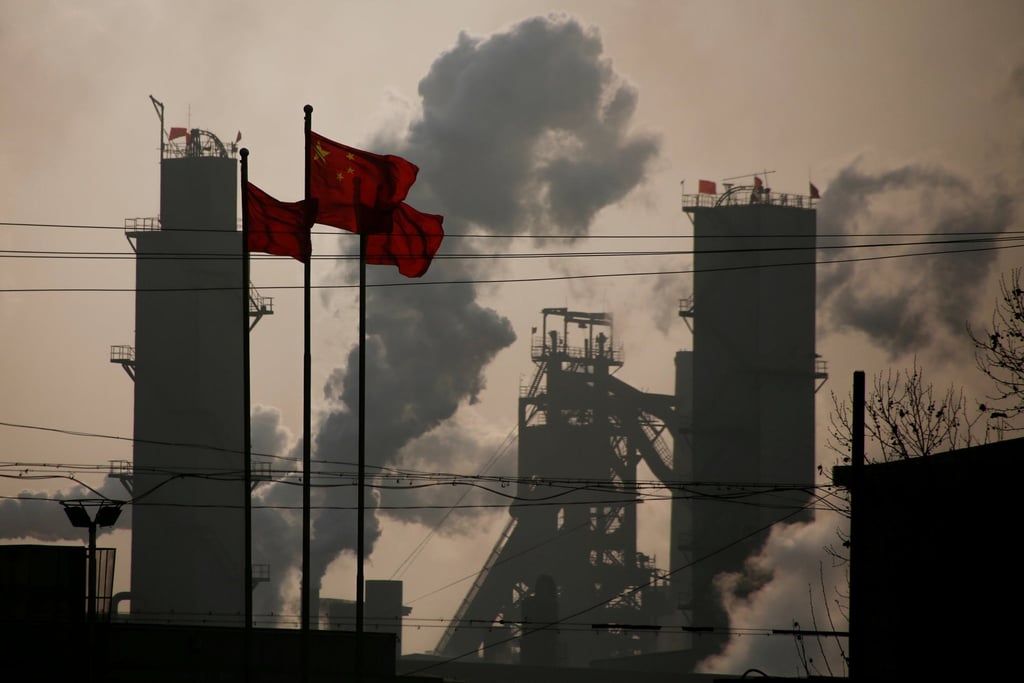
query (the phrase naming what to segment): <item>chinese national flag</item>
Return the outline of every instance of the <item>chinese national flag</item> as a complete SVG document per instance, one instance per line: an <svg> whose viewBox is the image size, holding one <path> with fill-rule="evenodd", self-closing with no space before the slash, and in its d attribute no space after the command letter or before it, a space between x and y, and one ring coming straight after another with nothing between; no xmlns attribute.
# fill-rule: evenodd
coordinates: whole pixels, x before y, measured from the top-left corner
<svg viewBox="0 0 1024 683"><path fill-rule="evenodd" d="M389 212L405 199L418 174L418 167L405 159L392 155L379 155L343 145L312 132L310 136L310 196L318 200L319 205L316 222L355 232L365 229L376 231L384 228L363 223L368 213L361 209L379 210Z"/></svg>
<svg viewBox="0 0 1024 683"><path fill-rule="evenodd" d="M810 197L813 199L820 199L820 194L818 189L813 183L809 183Z"/></svg>
<svg viewBox="0 0 1024 683"><path fill-rule="evenodd" d="M698 192L708 194L717 194L716 188L716 184L714 181L704 180L703 179L698 181Z"/></svg>
<svg viewBox="0 0 1024 683"><path fill-rule="evenodd" d="M443 216L423 213L402 202L390 213L391 225L389 230L382 232L372 232L367 235L366 263L378 265L396 265L401 274L407 277L419 277L425 274L443 239Z"/></svg>
<svg viewBox="0 0 1024 683"><path fill-rule="evenodd" d="M763 189L763 183L760 177L755 176L754 179L754 186L755 190L759 190Z"/></svg>
<svg viewBox="0 0 1024 683"><path fill-rule="evenodd" d="M247 199L245 205L248 236L246 248L250 252L260 252L283 256L289 256L304 263L309 260L311 252L310 230L316 215L316 200L310 200L288 203L280 202L251 183L246 184Z"/></svg>
<svg viewBox="0 0 1024 683"><path fill-rule="evenodd" d="M186 136L189 134L187 129L183 127L171 127L168 135L168 139L172 140L177 138Z"/></svg>

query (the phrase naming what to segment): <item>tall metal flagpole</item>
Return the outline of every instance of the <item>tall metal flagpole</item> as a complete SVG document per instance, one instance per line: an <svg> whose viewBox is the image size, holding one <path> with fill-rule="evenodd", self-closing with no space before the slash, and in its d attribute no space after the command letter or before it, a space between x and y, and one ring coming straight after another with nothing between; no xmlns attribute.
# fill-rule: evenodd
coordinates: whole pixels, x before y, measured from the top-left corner
<svg viewBox="0 0 1024 683"><path fill-rule="evenodd" d="M242 255L241 295L243 335L243 435L244 505L244 563L243 578L245 619L244 624L243 670L244 674L243 680L249 681L253 619L252 586L252 503L251 497L252 485L251 456L251 402L249 312L250 259L248 249L249 222L248 201L248 178L247 159L249 152L246 147L240 150L241 179L242 229L241 251Z"/></svg>
<svg viewBox="0 0 1024 683"><path fill-rule="evenodd" d="M364 226L358 226L359 230L359 340L358 366L359 378L358 400L359 404L357 510L357 554L356 619L357 675L362 677L364 620L364 577L365 511L365 398L366 376L365 368L366 304L366 255L368 238Z"/></svg>
<svg viewBox="0 0 1024 683"><path fill-rule="evenodd" d="M310 311L311 257L304 263L304 355L303 378L303 429L302 542L302 573L300 593L301 603L300 615L303 646L303 680L308 680L308 659L310 616L310 508L311 442L311 362L310 339ZM308 202L311 193L310 170L311 114L314 108L308 104L304 106L305 122L304 134L305 138L304 197Z"/></svg>

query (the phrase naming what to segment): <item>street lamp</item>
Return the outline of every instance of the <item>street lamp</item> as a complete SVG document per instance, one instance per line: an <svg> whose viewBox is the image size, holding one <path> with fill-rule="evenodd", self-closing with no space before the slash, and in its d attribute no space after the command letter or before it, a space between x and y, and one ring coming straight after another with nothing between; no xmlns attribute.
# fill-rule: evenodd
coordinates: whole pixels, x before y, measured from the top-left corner
<svg viewBox="0 0 1024 683"><path fill-rule="evenodd" d="M94 623L96 616L96 585L97 581L96 552L96 535L98 527L109 527L115 524L121 512L122 502L100 503L94 517L90 517L89 513L86 509L86 501L61 501L64 511L72 525L77 528L88 528L89 532L88 549L88 583L87 606L88 620ZM97 503L91 503L92 507Z"/></svg>

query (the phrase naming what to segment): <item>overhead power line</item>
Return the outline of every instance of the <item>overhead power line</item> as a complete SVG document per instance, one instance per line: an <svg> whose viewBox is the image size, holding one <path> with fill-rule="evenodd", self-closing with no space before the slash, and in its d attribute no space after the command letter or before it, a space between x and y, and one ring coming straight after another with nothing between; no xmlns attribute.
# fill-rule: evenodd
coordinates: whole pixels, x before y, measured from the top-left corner
<svg viewBox="0 0 1024 683"><path fill-rule="evenodd" d="M432 260L521 260L544 259L653 257L734 254L792 253L798 252L890 248L925 246L973 245L991 243L1016 242L1024 240L1024 236L1004 236L974 237L967 239L939 239L822 245L736 248L688 249L629 251L614 250L608 251L503 252L437 253ZM182 252L150 253L95 251L78 251L17 249L0 249L0 258L12 259L103 260L132 260L238 261L239 254ZM313 254L313 260L358 260L358 254L351 253ZM280 260L280 257L264 254L253 254L249 257L254 260Z"/></svg>
<svg viewBox="0 0 1024 683"><path fill-rule="evenodd" d="M385 480L408 481L429 481L449 485L465 480L501 485L531 484L584 486L607 484L607 480L581 477L522 477L515 475L487 475L490 464L475 474L429 471L386 465L365 465L377 471L375 475ZM49 426L0 421L0 427L57 433L74 437L108 439L134 443L217 451L234 455L243 455L241 450L214 446L207 444L143 439ZM781 482L708 481L683 480L671 481L634 479L621 481L624 485L641 487L704 486L771 487L807 488L803 483ZM109 466L49 461L0 461L0 469L19 470L42 468L53 468L65 473L65 469L78 468L94 473ZM235 469L210 468L171 471L152 468L155 472L171 474L238 474ZM345 471L324 470L312 473L338 477L355 477L356 469ZM358 464L348 461L313 458L313 462L356 468ZM265 453L252 453L257 456L274 458L291 462L297 459ZM511 439L509 434L491 461L496 460ZM393 485L381 483L382 488L405 489L409 486ZM296 470L276 470L283 474L296 474ZM829 483L820 488L833 488Z"/></svg>
<svg viewBox="0 0 1024 683"><path fill-rule="evenodd" d="M597 239L692 239L693 235L675 234L633 234L629 233L611 234L567 234L533 233L524 231L509 233L446 233L444 238L491 239L563 239L574 240ZM1004 231L966 231L910 232L903 233L889 232L859 233L849 232L818 233L817 237L882 237L905 236L919 237L926 236L976 236L1024 234L1024 230L1008 230ZM111 225L89 224L0 221L0 227L103 230L126 232L125 225ZM177 227L167 232L238 233L238 229L230 230L212 226L191 228ZM356 235L353 233L339 229L310 231L315 235ZM766 235L751 234L745 235L720 236L724 238L739 238L762 237ZM789 234L776 234L768 237L804 237L807 235Z"/></svg>
<svg viewBox="0 0 1024 683"><path fill-rule="evenodd" d="M696 274L697 273L726 272L806 266L823 266L929 256L956 255L980 252L999 251L1024 247L1024 244L1011 244L967 249L958 249L916 252L823 260L797 261L792 262L718 267L713 268L605 273L484 279L436 280L409 280L388 282L366 283L369 288L392 287L417 287L443 285L462 285L532 283L594 279ZM22 288L1 288L0 293L161 293L237 291L238 287L223 287L137 288L115 287L26 287ZM349 289L358 288L358 284L312 284L310 289L321 290ZM304 285L260 285L260 291L276 291L301 290Z"/></svg>
<svg viewBox="0 0 1024 683"><path fill-rule="evenodd" d="M741 635L826 636L848 637L848 632L842 631L762 627L699 626L627 624L590 622L586 621L566 621L558 625L554 630L592 632L599 636L602 632L617 631L637 632L652 631L679 633L708 633ZM190 622L224 623L229 624L237 622L239 614L229 612L169 612L147 611L132 613L133 621L143 621L153 623L173 623L184 619ZM538 625L544 622L506 620L490 621L468 619L463 622L465 628L493 630L495 625L525 627ZM449 619L442 617L420 617L406 616L401 618L402 624L418 628L445 628ZM267 623L298 623L301 614L288 612L267 612L253 615ZM392 628L398 625L398 620L385 618L366 618L363 623L378 629ZM354 617L334 617L326 620L333 627L352 626L355 622Z"/></svg>

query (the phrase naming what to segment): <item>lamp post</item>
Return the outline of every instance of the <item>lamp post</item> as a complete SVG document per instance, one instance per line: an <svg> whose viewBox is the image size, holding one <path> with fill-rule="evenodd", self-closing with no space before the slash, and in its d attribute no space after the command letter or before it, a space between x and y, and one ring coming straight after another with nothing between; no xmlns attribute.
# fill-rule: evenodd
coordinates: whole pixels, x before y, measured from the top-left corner
<svg viewBox="0 0 1024 683"><path fill-rule="evenodd" d="M94 517L91 517L87 510L85 501L66 501L62 503L64 511L72 525L77 528L88 528L88 581L87 608L88 622L96 622L96 612L97 571L96 562L96 536L98 527L109 527L115 524L120 514L123 503L119 502L105 503L100 503Z"/></svg>

